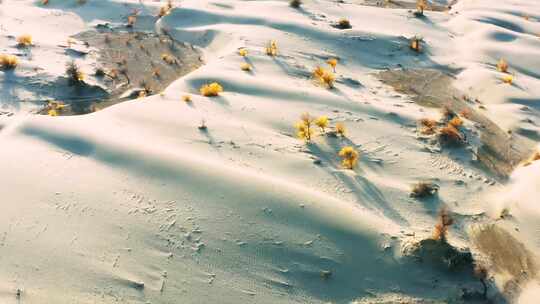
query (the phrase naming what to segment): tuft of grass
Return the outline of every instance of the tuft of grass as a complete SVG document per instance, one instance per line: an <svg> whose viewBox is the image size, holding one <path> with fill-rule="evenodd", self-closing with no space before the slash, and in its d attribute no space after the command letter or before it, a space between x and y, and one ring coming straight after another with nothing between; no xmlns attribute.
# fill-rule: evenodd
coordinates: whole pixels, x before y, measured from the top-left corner
<svg viewBox="0 0 540 304"><path fill-rule="evenodd" d="M354 169L356 165L358 160L359 154L354 148L350 146L345 146L347 147L344 147L340 150L338 155L343 159L342 162L343 167L347 169Z"/></svg>
<svg viewBox="0 0 540 304"><path fill-rule="evenodd" d="M506 73L508 72L508 68L509 66L506 60L502 58L497 62L497 63L496 67L499 72Z"/></svg>
<svg viewBox="0 0 540 304"><path fill-rule="evenodd" d="M219 96L220 93L223 92L223 88L219 83L215 82L209 84L205 84L202 86L201 87L199 91L200 91L201 95L208 97L214 97Z"/></svg>
<svg viewBox="0 0 540 304"><path fill-rule="evenodd" d="M4 54L0 54L0 68L3 70L12 70L16 68L19 62L18 57L14 55Z"/></svg>
<svg viewBox="0 0 540 304"><path fill-rule="evenodd" d="M334 86L335 78L336 78L334 73L322 67L318 66L317 66L312 73L313 77L321 84L324 85L329 88L333 88Z"/></svg>
<svg viewBox="0 0 540 304"><path fill-rule="evenodd" d="M419 120L419 124L420 124L422 128L421 127L420 133L426 135L431 135L436 133L438 122L435 120L427 118L423 118Z"/></svg>
<svg viewBox="0 0 540 304"><path fill-rule="evenodd" d="M271 40L267 45L265 48L265 51L268 56L274 57L278 55L278 50L277 43L275 40Z"/></svg>
<svg viewBox="0 0 540 304"><path fill-rule="evenodd" d="M504 75L502 79L503 83L510 84L514 83L513 82L513 78L515 78L511 75Z"/></svg>
<svg viewBox="0 0 540 304"><path fill-rule="evenodd" d="M129 15L127 18L127 27L131 27L130 28L134 26L137 20L137 16L133 14L134 15Z"/></svg>
<svg viewBox="0 0 540 304"><path fill-rule="evenodd" d="M333 70L334 74L336 71L336 67L338 62L337 58L331 58L327 60L327 64L331 66Z"/></svg>
<svg viewBox="0 0 540 304"><path fill-rule="evenodd" d="M252 66L251 65L247 63L242 63L244 64L241 64L240 68L242 69L240 70L246 71L248 72L252 70Z"/></svg>
<svg viewBox="0 0 540 304"><path fill-rule="evenodd" d="M315 120L315 124L320 128L322 133L325 133L327 128L329 124L329 121L327 116L324 115L319 117Z"/></svg>
<svg viewBox="0 0 540 304"><path fill-rule="evenodd" d="M437 225L436 223L433 233L433 239L438 241L445 242L447 241L447 236L449 227L454 223L454 221L448 211L444 206L439 212Z"/></svg>
<svg viewBox="0 0 540 304"><path fill-rule="evenodd" d="M248 54L248 50L246 48L242 48L238 50L238 54L243 57L246 57Z"/></svg>
<svg viewBox="0 0 540 304"><path fill-rule="evenodd" d="M418 36L415 36L410 39L410 43L409 45L412 50L418 53L421 53L423 50L423 38L422 38Z"/></svg>
<svg viewBox="0 0 540 304"><path fill-rule="evenodd" d="M165 53L163 53L160 58L168 64L172 65L177 63L177 59L173 56L169 54Z"/></svg>
<svg viewBox="0 0 540 304"><path fill-rule="evenodd" d="M33 45L33 41L32 36L28 34L23 34L25 35L18 36L16 40L17 42L17 46L20 47L29 47Z"/></svg>
<svg viewBox="0 0 540 304"><path fill-rule="evenodd" d="M187 103L193 102L192 101L192 97L189 95L183 95L182 98L183 101Z"/></svg>
<svg viewBox="0 0 540 304"><path fill-rule="evenodd" d="M84 80L85 76L78 65L73 61L72 61L67 64L66 69L66 73L68 80L71 85L79 85L84 83Z"/></svg>
<svg viewBox="0 0 540 304"><path fill-rule="evenodd" d="M289 6L295 8L300 8L302 4L303 4L301 0L290 0L289 2Z"/></svg>
<svg viewBox="0 0 540 304"><path fill-rule="evenodd" d="M426 0L417 0L416 3L416 10L414 14L418 17L424 16L424 10L427 9L427 4Z"/></svg>
<svg viewBox="0 0 540 304"><path fill-rule="evenodd" d="M342 18L338 20L338 21L335 25L336 28L341 29L351 29L352 27L352 26L349 20L345 18Z"/></svg>
<svg viewBox="0 0 540 304"><path fill-rule="evenodd" d="M414 185L413 184L411 191L410 196L414 198L422 198L429 197L434 195L438 192L439 188L439 186L433 183L427 182L420 182Z"/></svg>

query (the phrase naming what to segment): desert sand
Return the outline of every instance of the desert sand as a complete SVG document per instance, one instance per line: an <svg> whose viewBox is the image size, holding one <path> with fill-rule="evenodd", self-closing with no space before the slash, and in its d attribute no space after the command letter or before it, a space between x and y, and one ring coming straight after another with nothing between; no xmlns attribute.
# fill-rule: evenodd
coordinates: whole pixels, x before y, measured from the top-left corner
<svg viewBox="0 0 540 304"><path fill-rule="evenodd" d="M41 1L5 0L0 4L0 53L18 56L17 68L0 70L0 303L489 303L536 304L540 292L536 253L540 247L539 161L526 166L518 163L535 149L539 138L540 65L540 6L536 0L486 0L436 1L439 8L415 17L414 0L404 7L351 1L305 0L300 8L292 8L287 1L193 0L175 1L165 16L157 16L167 1L103 0L51 0L45 6ZM93 75L101 60L74 37L104 25L115 29L163 34L198 51L204 64L170 83L164 90L145 96L125 98L85 115L41 115L52 93L44 87L65 74L66 64L75 59L89 85L100 87L100 80ZM429 105L379 79L381 71L435 70L448 75L458 99L477 116L501 129L497 138L472 116L460 112L463 141L458 145L444 145L436 134L424 135L418 121L426 118L442 121L444 105ZM480 297L484 286L471 271L455 271L414 258L408 249L431 237L445 207L454 219L445 242L462 251L470 252L476 265L486 267L487 298ZM477 158L485 136L517 153L513 161L502 160L507 169L495 173ZM329 118L327 131L316 130L310 142L297 137L295 126L303 113ZM327 88L311 75L317 65L332 71L326 60L337 58L333 88ZM439 186L436 194L427 198L410 197L411 187L422 180ZM338 152L348 145L359 153L358 164L351 170L343 167ZM201 85L218 82L224 90L215 98L200 95ZM17 47L16 36L32 35L32 47ZM422 37L422 53L410 49L410 38ZM337 123L346 125L345 136L331 136ZM506 73L496 70L501 57L510 65ZM335 28L341 18L350 20L351 29ZM273 40L277 46L275 56L269 56L266 49ZM134 26L127 29L128 16L138 15ZM249 72L240 68L245 62L251 66Z"/></svg>

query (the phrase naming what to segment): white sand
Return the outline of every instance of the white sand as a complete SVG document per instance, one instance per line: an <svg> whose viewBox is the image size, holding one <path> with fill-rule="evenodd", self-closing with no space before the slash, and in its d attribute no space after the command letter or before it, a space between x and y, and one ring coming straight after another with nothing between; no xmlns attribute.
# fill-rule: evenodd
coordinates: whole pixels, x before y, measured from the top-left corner
<svg viewBox="0 0 540 304"><path fill-rule="evenodd" d="M4 0L0 7L0 53L18 53L10 36L30 32L36 41L31 60L26 56L12 75L0 72L0 105L17 116L0 115L0 181L3 205L0 209L0 303L347 303L375 296L396 300L395 294L414 299L447 301L458 296L461 288L470 286L470 282L403 261L399 251L401 243L430 236L439 206L444 203L465 219L491 209L483 198L496 189L490 176L472 164L467 155L456 161L454 152L431 153L415 134L416 119L439 116L436 110L423 108L378 82L372 73L383 68L451 66L462 70L455 85L485 103L486 113L505 128L538 130L538 103L540 99L540 7L536 0L490 0L460 1L450 13L426 13L427 20L414 19L410 12L323 1L306 1L302 11L291 9L286 1L187 0L155 24L155 29L167 29L175 38L195 44L204 51L206 65L173 83L162 95L134 100L89 115L73 117L48 117L27 114L32 107L20 106L19 100L40 98L26 89L25 77L36 76L35 66L52 77L61 74L68 59L61 46L69 36L102 22L121 24L133 8L141 8L140 25L143 29L153 28L152 17L163 3L152 1L89 0L82 7L69 0L53 0L47 9L27 0ZM316 138L310 149L294 135L294 125L302 112L329 116L333 122L344 121L348 130L347 140ZM316 86L309 78L311 70L332 55L340 58L335 91ZM441 187L438 200L422 202L409 198L409 185L424 179L435 180ZM362 152L358 168L353 172L340 168L336 152L348 143ZM411 55L404 37L422 35L430 47L428 57ZM200 84L217 80L226 90L218 99L197 95ZM494 66L500 57L506 58L515 77L514 85L503 84ZM451 243L470 247L463 223L450 230ZM243 59L236 50L246 46L253 69L251 74L239 70ZM271 38L279 44L279 56L274 59L264 54L264 47ZM343 31L329 26L343 16L350 19L354 29ZM82 66L90 72L96 58L89 58ZM180 100L184 94L193 94L191 106ZM202 120L207 121L208 133L196 129ZM332 272L329 280L320 275L323 270ZM536 237L532 231L524 231L525 237ZM19 300L15 296L17 288L23 291ZM531 183L538 186L538 173Z"/></svg>

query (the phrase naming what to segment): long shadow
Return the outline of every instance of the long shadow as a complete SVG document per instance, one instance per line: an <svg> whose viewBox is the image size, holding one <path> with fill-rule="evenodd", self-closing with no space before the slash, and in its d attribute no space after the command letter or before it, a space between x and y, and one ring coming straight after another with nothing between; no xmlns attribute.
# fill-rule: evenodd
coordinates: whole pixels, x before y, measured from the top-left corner
<svg viewBox="0 0 540 304"><path fill-rule="evenodd" d="M325 136L327 145L333 150L327 153L314 143L311 143L307 146L311 154L315 155L322 160L324 164L329 164L326 166L322 166L322 168L342 183L353 193L357 200L362 206L380 213L394 221L398 222L402 225L408 225L408 221L404 218L391 206L377 186L362 176L357 173L363 173L361 168L356 167L354 177L334 169L342 167L340 163L336 161L335 157L339 152L343 146L351 146L355 147L356 145L346 138L332 140L327 136Z"/></svg>

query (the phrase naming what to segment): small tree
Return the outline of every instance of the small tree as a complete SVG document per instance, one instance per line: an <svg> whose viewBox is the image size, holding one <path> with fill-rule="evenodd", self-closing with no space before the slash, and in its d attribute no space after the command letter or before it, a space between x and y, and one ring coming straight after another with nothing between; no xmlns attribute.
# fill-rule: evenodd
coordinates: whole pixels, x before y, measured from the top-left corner
<svg viewBox="0 0 540 304"><path fill-rule="evenodd" d="M307 142L311 141L312 135L313 135L313 131L312 127L314 122L314 118L308 113L301 114L301 119L295 126L297 130L297 136Z"/></svg>

